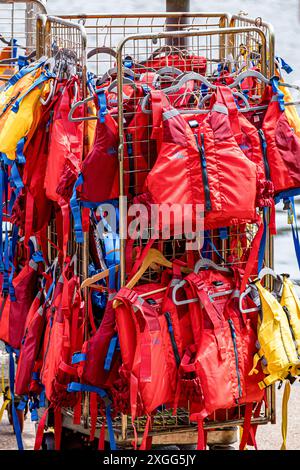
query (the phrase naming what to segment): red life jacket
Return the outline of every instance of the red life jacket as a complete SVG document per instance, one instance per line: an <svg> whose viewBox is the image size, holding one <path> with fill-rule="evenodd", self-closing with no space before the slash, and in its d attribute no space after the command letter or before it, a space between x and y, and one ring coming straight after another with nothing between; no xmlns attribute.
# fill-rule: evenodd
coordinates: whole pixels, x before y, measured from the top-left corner
<svg viewBox="0 0 300 470"><path fill-rule="evenodd" d="M123 365L122 369L130 384L130 399L132 422L141 412L149 415L158 407L164 404L173 404L175 395L177 366L176 357L179 353L175 354L169 330L171 317L163 311L164 293L155 293L141 297L139 295L162 289L163 285L154 283L138 286L133 290L126 288L121 288L115 299L121 302L116 309L116 320Z"/></svg>
<svg viewBox="0 0 300 470"><path fill-rule="evenodd" d="M239 147L237 141L237 131L239 127L237 121L237 114L228 109L220 87L216 90L216 102L209 113L205 118L195 115L184 117L176 110L170 106L162 92L158 91L152 92L153 128L155 135L162 135L162 142L156 162L147 177L145 185L151 196L152 202L158 204L191 204L193 209L193 223L196 219L196 204L203 204L205 211L204 225L206 229L211 229L238 224L246 221L251 222L257 220L256 208L257 184L257 166L247 158ZM174 219L181 225L183 221Z"/></svg>
<svg viewBox="0 0 300 470"><path fill-rule="evenodd" d="M77 374L77 368L71 365L71 361L72 355L82 347L83 330L83 309L78 278L74 273L69 262L64 269L63 278L63 285L61 299L57 309L54 313L49 341L44 358L44 369L42 372L41 380L45 387L46 395L54 408L59 408L63 406L75 406L78 396L67 391L67 386Z"/></svg>
<svg viewBox="0 0 300 470"><path fill-rule="evenodd" d="M3 308L0 320L0 339L15 349L20 349L22 338L23 338L26 321L32 303L36 294L38 286L37 285L39 264L32 260L27 262L18 275L14 278L12 282L14 290L14 296L3 298L2 307Z"/></svg>
<svg viewBox="0 0 300 470"><path fill-rule="evenodd" d="M284 110L283 96L278 87L276 77L272 81L272 86L273 92L269 89L265 92L271 96L271 100L268 105L268 108L263 121L262 129L265 141L265 150L270 173L270 178L274 184L275 192L275 197L282 193L287 196L292 196L300 193L300 176L299 172L300 150L300 140L295 131L291 126L288 120Z"/></svg>
<svg viewBox="0 0 300 470"><path fill-rule="evenodd" d="M41 302L42 298L42 294L40 291L35 298L31 306L26 320L24 336L22 340L18 362L15 383L15 390L18 395L28 395L30 388L35 363L42 345L42 340L45 324L45 313Z"/></svg>
<svg viewBox="0 0 300 470"><path fill-rule="evenodd" d="M207 61L205 57L187 54L181 54L173 53L161 56L159 52L158 57L154 52L153 57L144 62L136 68L136 71L140 72L142 71L147 72L147 68L158 70L166 66L169 66L183 71L181 72L188 72L193 71L202 75L206 74ZM144 69L142 68L142 64L146 68Z"/></svg>
<svg viewBox="0 0 300 470"><path fill-rule="evenodd" d="M51 137L46 170L44 185L47 197L51 200L59 202L59 196L57 192L58 187L64 177L64 173L68 175L68 180L73 179L73 185L79 172L82 159L83 143L83 122L71 122L68 118L69 113L74 100L80 100L80 83L78 77L74 77L66 82L65 86L61 89L61 95L58 101L55 105L53 118L50 130ZM77 116L82 115L82 109L78 107ZM77 89L77 96L75 99L75 89ZM61 187L60 192L63 191Z"/></svg>
<svg viewBox="0 0 300 470"><path fill-rule="evenodd" d="M182 380L184 387L190 380L190 389L195 388L190 403L191 420L198 421L200 436L202 433L202 424L204 419L218 409L229 409L239 404L258 402L262 400L263 394L258 385L262 371L255 377L249 375L256 346L256 315L242 315L239 310L238 301L234 296L234 292L239 289L241 282L240 273L234 269L232 274L213 270L207 270L199 273L189 274L185 279L187 283L187 298L198 298L199 302L189 303L190 317L194 338L194 344L188 347L182 359L179 371L180 376L179 387ZM215 299L210 298L211 294L220 294ZM203 447L203 438L199 438L199 445ZM226 291L233 291L233 296L225 293ZM250 298L248 303L253 306Z"/></svg>
<svg viewBox="0 0 300 470"><path fill-rule="evenodd" d="M112 266L110 273L108 299L104 314L99 327L90 338L83 344L82 353L74 354L72 364L81 363L78 369L78 373L81 383L105 389L112 388L119 376L118 370L121 365L121 357L119 352L117 352L118 340L116 329L115 311L112 304L116 293L115 286L115 270ZM91 305L89 305L90 313L90 318L92 314Z"/></svg>

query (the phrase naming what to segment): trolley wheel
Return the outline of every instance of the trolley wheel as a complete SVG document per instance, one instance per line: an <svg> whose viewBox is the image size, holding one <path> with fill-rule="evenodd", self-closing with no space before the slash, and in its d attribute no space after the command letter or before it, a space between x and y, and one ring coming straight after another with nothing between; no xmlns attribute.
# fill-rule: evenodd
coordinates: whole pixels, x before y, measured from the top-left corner
<svg viewBox="0 0 300 470"><path fill-rule="evenodd" d="M42 450L46 450L48 451L55 450L55 445L54 434L51 432L48 432L44 433L42 444Z"/></svg>

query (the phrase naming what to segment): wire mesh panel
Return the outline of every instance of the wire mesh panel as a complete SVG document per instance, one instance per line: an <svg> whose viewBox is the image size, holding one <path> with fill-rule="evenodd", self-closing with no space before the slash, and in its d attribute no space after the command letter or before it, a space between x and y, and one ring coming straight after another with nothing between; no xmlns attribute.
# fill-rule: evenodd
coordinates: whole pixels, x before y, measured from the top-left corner
<svg viewBox="0 0 300 470"><path fill-rule="evenodd" d="M44 3L40 0L26 1L22 0L0 0L0 78L4 79L14 74L16 70L15 62L8 66L8 60L20 56L33 56L36 49L36 16L41 13L46 13L46 8ZM1 67L1 61L3 64Z"/></svg>
<svg viewBox="0 0 300 470"><path fill-rule="evenodd" d="M89 70L98 75L102 74L115 65L115 51L120 40L128 35L135 34L157 33L169 30L183 30L185 31L197 29L206 30L229 26L230 16L228 13L204 13L191 12L189 13L158 13L134 14L134 13L119 15L64 15L60 18L76 21L75 20L83 24L87 32L88 50L88 62ZM99 54L91 55L96 48L99 49ZM222 37L219 37L219 43L222 47Z"/></svg>
<svg viewBox="0 0 300 470"><path fill-rule="evenodd" d="M275 37L273 27L270 23L264 22L261 17L254 19L248 18L247 16L235 15L231 17L230 26L233 27L256 27L261 29L265 35L267 43L267 73L268 77L272 77L274 74L274 61L275 41ZM245 36L236 36L233 42L233 47L236 47L236 41L241 45L241 60L249 64L256 61L256 57L260 52L260 43L255 32L249 33Z"/></svg>

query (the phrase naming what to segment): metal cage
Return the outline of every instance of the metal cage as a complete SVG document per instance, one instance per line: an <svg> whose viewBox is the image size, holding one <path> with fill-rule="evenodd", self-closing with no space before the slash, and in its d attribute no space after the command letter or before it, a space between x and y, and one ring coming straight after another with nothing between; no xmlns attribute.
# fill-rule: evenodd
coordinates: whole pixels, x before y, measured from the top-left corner
<svg viewBox="0 0 300 470"><path fill-rule="evenodd" d="M124 174L124 133L126 129L124 119L122 82L123 78L123 61L128 55L141 62L158 48L166 44L183 47L179 41L184 39L184 48L193 54L205 56L207 60L207 78L212 78L219 63L224 63L230 56L238 65L241 54L241 45L251 43L251 52L246 59L246 65L255 63L266 76L273 60L264 31L259 27L253 25L245 27L229 27L230 17L226 14L203 14L162 13L139 15L65 15L61 18L53 17L39 16L37 24L38 55L53 55L54 45L75 50L84 70L86 66L96 74L101 75L109 68L118 65L118 115L120 143L119 148L120 174L120 220L122 220L122 203ZM179 410L174 417L167 409L156 413L152 426L153 444L191 444L197 441L196 427L190 422L188 410ZM221 419L216 415L205 423L206 429L225 428L235 425L243 425L243 407L238 407L232 412L225 412ZM133 434L130 417L121 415L114 420L114 430L120 446L127 446L132 442ZM88 395L84 394L82 426L73 425L71 411L64 410L64 426L88 434L90 422L88 400ZM270 421L274 422L275 410L275 396L273 387L267 390L268 407L263 407L258 417L252 419L255 424L265 424ZM166 240L163 244L163 252L171 258L184 252L185 245L174 240ZM125 248L124 235L127 228L121 224L121 270L122 284L125 284ZM88 239L87 237L80 255L82 276L86 278L88 261ZM211 238L226 260L229 253L229 246L224 241L220 241L217 234L212 233ZM98 54L91 56L91 51L97 47L113 49L114 55ZM268 265L272 267L272 241L269 237L268 243L267 258ZM146 419L138 417L136 425L140 437L144 429ZM238 226L230 231L231 239L236 238L238 243L242 234ZM255 227L249 226L246 233L247 243L251 243L255 231ZM189 24L178 22L183 16L189 19ZM50 228L50 236L55 238L55 225ZM241 247L237 252L237 256L241 257L243 253ZM99 418L99 426L96 435L98 435L101 422ZM151 280L151 270L147 276ZM87 50L87 63L84 56ZM170 31L172 27L177 31Z"/></svg>
<svg viewBox="0 0 300 470"><path fill-rule="evenodd" d="M9 42L11 39L16 40L17 46L21 48L23 54L29 54L36 49L36 18L38 14L47 13L45 3L41 0L0 0L0 27L1 33ZM12 57L15 52L12 45L7 47L11 48Z"/></svg>

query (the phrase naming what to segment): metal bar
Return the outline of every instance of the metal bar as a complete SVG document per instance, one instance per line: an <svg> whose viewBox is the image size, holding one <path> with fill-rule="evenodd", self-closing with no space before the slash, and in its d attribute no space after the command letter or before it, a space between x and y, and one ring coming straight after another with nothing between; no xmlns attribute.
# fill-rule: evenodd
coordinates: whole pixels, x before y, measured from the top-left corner
<svg viewBox="0 0 300 470"><path fill-rule="evenodd" d="M166 12L178 12L179 14L175 25L173 18L167 16L166 23L167 26L165 30L170 31L181 30L184 26L188 24L188 17L180 15L180 12L189 12L190 8L190 0L166 0ZM185 36L175 41L174 46L181 48L186 48L188 43L186 35ZM172 40L166 40L166 44L172 43Z"/></svg>

